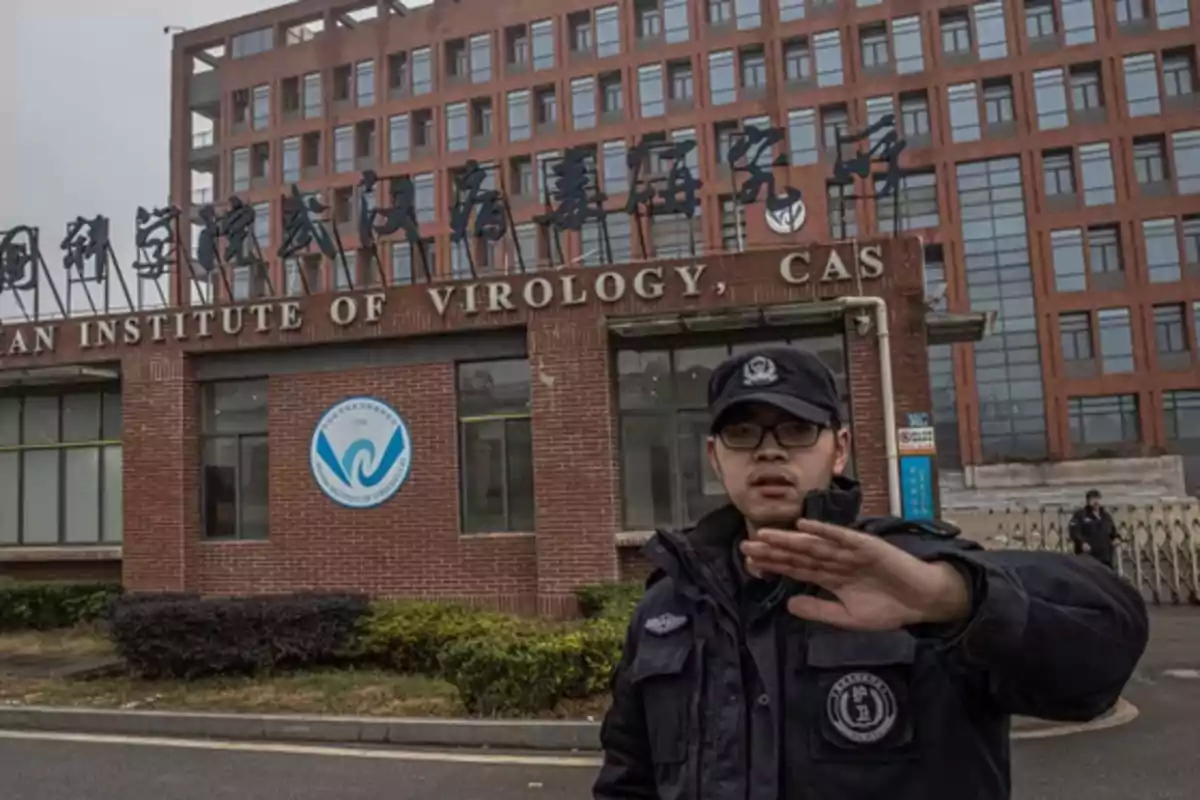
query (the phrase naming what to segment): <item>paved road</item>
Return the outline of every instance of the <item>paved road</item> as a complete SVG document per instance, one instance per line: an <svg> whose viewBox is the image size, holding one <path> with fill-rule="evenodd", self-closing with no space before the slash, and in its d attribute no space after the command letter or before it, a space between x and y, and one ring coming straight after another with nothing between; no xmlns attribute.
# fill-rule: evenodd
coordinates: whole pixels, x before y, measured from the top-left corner
<svg viewBox="0 0 1200 800"><path fill-rule="evenodd" d="M587 797L594 770L589 767L419 761L381 757L227 749L173 748L124 743L74 742L0 737L0 796L7 800L372 800L527 800L563 800ZM1200 794L1200 681L1165 677L1167 668L1200 668L1200 611L1156 614L1156 641L1126 695L1142 712L1132 724L1111 730L1050 739L1019 741L1014 744L1014 797L1018 800L1195 800Z"/></svg>

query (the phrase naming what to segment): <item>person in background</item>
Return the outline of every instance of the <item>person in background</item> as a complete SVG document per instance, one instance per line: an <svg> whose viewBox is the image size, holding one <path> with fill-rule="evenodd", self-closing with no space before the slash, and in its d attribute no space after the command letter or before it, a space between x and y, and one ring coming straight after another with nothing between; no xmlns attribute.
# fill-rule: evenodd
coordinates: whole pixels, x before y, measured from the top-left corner
<svg viewBox="0 0 1200 800"><path fill-rule="evenodd" d="M592 792L595 800L795 800L1007 800L1010 796L1010 715L1077 721L1095 719L1114 705L1148 644L1148 618L1144 601L1135 589L1101 564L1062 553L985 551L944 522L861 516L860 484L843 475L851 451L834 377L815 354L791 347L764 347L733 357L715 368L708 387L710 426L707 455L731 502L682 532L658 531L645 550L656 569L631 620L600 737L605 756Z"/></svg>
<svg viewBox="0 0 1200 800"><path fill-rule="evenodd" d="M1087 492L1085 505L1074 513L1069 522L1068 531L1076 555L1089 555L1111 569L1114 568L1115 542L1121 541L1113 518L1103 506L1101 492L1094 489Z"/></svg>

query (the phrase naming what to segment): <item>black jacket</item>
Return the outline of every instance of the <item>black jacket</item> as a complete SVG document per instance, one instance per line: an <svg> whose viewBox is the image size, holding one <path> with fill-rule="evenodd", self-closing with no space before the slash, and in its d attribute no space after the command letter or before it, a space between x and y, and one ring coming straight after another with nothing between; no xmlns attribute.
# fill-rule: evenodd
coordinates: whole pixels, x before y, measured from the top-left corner
<svg viewBox="0 0 1200 800"><path fill-rule="evenodd" d="M955 630L917 629L867 633L845 631L795 618L782 607L790 588L742 579L735 549L745 524L737 510L727 505L684 533L658 532L645 549L657 568L629 627L623 656L613 680L613 704L601 727L604 763L593 790L596 800L639 798L739 800L928 800L933 797L996 800L1010 797L1009 715L1078 721L1093 719L1114 705L1145 647L1149 628L1144 601L1134 589L1094 561L1050 553L986 552L939 523L912 523L888 519L859 520L857 525L924 559L950 561L971 580L974 610L969 622ZM844 482L834 494L849 496L857 509L857 487Z"/></svg>
<svg viewBox="0 0 1200 800"><path fill-rule="evenodd" d="M1089 547L1091 556L1110 566L1113 564L1114 544L1119 537L1114 520L1107 510L1100 508L1098 514L1094 514L1088 506L1075 511L1069 522L1068 532L1076 554L1083 553L1082 545L1086 543Z"/></svg>

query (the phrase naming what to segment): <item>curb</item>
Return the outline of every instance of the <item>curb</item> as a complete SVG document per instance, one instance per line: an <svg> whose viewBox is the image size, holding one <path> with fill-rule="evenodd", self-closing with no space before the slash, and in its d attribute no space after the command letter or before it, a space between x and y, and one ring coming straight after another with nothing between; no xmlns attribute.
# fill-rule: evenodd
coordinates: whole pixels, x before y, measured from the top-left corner
<svg viewBox="0 0 1200 800"><path fill-rule="evenodd" d="M600 723L580 721L526 721L234 714L154 711L122 711L31 706L0 706L0 730L210 739L250 742L287 742L392 745L509 750L573 752L599 750ZM1121 698L1111 712L1092 722L1066 725L1034 720L1014 720L1011 739L1037 739L1112 728L1133 721L1139 713L1137 708Z"/></svg>

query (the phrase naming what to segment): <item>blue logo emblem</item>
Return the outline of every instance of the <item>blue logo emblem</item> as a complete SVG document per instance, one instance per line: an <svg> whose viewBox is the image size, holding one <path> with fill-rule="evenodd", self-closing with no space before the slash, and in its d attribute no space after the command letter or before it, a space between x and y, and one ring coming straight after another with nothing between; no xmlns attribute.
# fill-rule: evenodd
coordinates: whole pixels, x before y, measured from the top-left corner
<svg viewBox="0 0 1200 800"><path fill-rule="evenodd" d="M310 466L317 484L327 496L341 505L352 508L373 508L390 499L406 481L411 467L411 440L408 427L402 417L388 404L371 397L353 397L339 402L326 412L315 428L310 445Z"/></svg>

